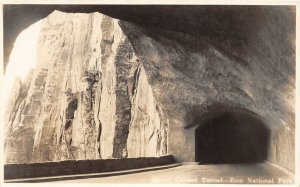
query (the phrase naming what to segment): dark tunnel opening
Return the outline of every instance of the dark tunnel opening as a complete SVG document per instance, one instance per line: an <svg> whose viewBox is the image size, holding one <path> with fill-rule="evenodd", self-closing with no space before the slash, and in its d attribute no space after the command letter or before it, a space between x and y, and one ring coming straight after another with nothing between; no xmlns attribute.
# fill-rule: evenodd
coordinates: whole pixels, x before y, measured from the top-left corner
<svg viewBox="0 0 300 187"><path fill-rule="evenodd" d="M264 124L262 120L251 114L235 112L224 112L220 114L213 116L201 123L195 132L195 160L201 164L223 164L246 163L252 163L263 162L267 160L269 147L270 131L268 127Z"/></svg>

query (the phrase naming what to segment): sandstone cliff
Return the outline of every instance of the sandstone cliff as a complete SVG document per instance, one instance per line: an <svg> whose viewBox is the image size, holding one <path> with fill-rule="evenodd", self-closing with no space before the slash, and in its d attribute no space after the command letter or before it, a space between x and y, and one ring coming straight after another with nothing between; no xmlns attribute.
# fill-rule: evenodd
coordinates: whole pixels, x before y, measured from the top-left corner
<svg viewBox="0 0 300 187"><path fill-rule="evenodd" d="M18 80L12 96L6 116L7 134L5 149L8 163L40 162L56 160L79 159L113 158L147 156L158 156L166 154L168 124L163 118L163 112L152 93L152 89L147 80L143 65L139 62L127 37L121 29L117 20L98 13L90 14L67 14L56 11L43 21L38 48L38 65L29 78L22 83Z"/></svg>
<svg viewBox="0 0 300 187"><path fill-rule="evenodd" d="M7 112L7 134L5 150L8 156L6 162L35 162L55 160L133 157L172 154L179 161L194 161L195 138L194 131L200 119L207 114L217 112L220 108L240 110L240 108L249 110L262 118L270 132L269 152L267 160L291 171L294 171L294 133L295 127L294 110L295 68L295 37L293 21L293 11L288 8L274 8L261 8L259 20L252 19L257 11L249 11L249 20L238 20L234 25L241 35L229 33L230 24L226 22L227 28L212 18L206 17L197 22L190 17L191 25L196 24L195 29L188 32L178 32L172 27L148 27L114 19L98 13L88 14L67 14L56 11L44 20L40 38L39 49L38 66L26 81L17 83L15 90L20 90L12 98L9 109L15 113ZM206 32L206 25L201 26L202 20L211 24ZM238 23L244 23L243 27L239 28Z"/></svg>

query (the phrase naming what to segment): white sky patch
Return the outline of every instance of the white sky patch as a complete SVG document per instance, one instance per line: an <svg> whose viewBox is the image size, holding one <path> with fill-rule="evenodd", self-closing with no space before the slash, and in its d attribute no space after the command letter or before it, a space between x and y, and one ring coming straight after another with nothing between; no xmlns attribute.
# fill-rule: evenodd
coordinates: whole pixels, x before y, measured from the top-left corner
<svg viewBox="0 0 300 187"><path fill-rule="evenodd" d="M3 89L3 101L4 111L7 106L7 102L9 98L12 87L17 77L21 78L22 82L24 80L30 71L30 70L35 68L37 59L37 47L42 20L40 20L26 29L20 33L15 42L9 58L9 61L7 65L5 74L3 80L3 85L2 83Z"/></svg>

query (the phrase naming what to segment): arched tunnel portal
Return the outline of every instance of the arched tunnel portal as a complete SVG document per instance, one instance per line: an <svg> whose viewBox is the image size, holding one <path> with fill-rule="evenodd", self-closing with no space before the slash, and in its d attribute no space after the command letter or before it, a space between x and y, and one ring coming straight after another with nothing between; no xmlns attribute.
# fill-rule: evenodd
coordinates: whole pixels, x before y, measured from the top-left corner
<svg viewBox="0 0 300 187"><path fill-rule="evenodd" d="M241 112L233 111L228 111L215 114L200 122L195 131L195 161L201 164L219 164L224 163L228 164L233 163L245 163L264 162L268 157L268 153L270 137L270 130L264 122L258 117L245 111Z"/></svg>

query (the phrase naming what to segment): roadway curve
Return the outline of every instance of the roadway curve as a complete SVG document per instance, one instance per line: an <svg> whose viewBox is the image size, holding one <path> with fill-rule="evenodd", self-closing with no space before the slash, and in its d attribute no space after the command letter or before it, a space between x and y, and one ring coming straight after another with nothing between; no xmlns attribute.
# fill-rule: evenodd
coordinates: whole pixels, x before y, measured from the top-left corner
<svg viewBox="0 0 300 187"><path fill-rule="evenodd" d="M258 182L265 179L269 180L273 179L273 183L292 183L294 178L283 171L267 163L257 163L255 164L230 164L208 165L184 165L173 168L131 174L106 177L94 178L80 179L60 181L58 182L77 183L206 183L235 183L252 184L256 182L261 183L265 183L263 182ZM222 182L217 181L222 179ZM266 183L269 181L264 182Z"/></svg>

